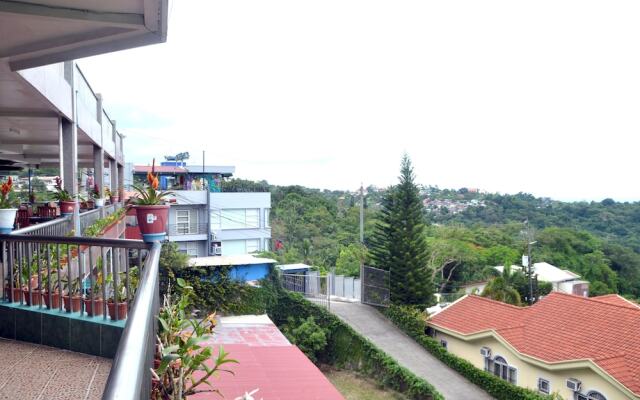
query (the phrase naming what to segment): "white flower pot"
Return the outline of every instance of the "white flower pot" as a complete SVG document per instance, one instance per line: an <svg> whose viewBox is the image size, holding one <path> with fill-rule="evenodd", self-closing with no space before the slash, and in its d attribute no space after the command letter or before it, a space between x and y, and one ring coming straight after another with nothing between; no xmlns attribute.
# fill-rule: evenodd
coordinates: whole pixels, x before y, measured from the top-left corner
<svg viewBox="0 0 640 400"><path fill-rule="evenodd" d="M19 209L13 208L9 209L0 209L0 234L8 234L13 230L17 211Z"/></svg>
<svg viewBox="0 0 640 400"><path fill-rule="evenodd" d="M103 207L105 203L105 199L103 198L96 198L95 201L96 207Z"/></svg>

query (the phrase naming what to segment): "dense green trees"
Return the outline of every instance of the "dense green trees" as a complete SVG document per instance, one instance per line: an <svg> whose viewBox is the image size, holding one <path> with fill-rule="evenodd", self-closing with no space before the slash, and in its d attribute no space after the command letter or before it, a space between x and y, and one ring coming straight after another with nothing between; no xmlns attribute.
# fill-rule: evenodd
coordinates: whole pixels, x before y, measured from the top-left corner
<svg viewBox="0 0 640 400"><path fill-rule="evenodd" d="M380 214L370 245L371 256L376 266L390 271L391 289L391 300L397 303L424 305L430 303L434 289L432 278L432 273L428 268L428 253L426 237L423 206L419 194L419 190L414 181L413 169L409 158L406 154L402 160L399 184L389 189L383 198Z"/></svg>
<svg viewBox="0 0 640 400"><path fill-rule="evenodd" d="M510 266L505 266L501 275L494 278L488 283L481 294L484 297L514 305L519 306L521 305L521 296L515 286L515 279L516 275L512 273Z"/></svg>

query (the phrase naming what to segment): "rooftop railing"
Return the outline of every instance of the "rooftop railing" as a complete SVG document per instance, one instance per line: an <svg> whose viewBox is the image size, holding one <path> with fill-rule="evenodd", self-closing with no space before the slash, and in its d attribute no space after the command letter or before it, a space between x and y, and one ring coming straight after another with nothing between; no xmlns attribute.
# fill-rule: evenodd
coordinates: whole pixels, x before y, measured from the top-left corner
<svg viewBox="0 0 640 400"><path fill-rule="evenodd" d="M187 223L183 224L168 224L168 235L171 236L189 235L206 234L208 233L208 225L205 223L192 223L188 224Z"/></svg>

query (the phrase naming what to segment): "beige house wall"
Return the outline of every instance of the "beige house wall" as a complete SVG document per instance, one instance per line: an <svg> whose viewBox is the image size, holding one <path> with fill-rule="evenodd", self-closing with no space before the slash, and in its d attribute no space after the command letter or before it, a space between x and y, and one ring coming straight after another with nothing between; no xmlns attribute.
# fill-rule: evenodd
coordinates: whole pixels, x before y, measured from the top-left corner
<svg viewBox="0 0 640 400"><path fill-rule="evenodd" d="M607 400L619 400L640 399L640 397L631 395L630 393L610 382L593 369L586 365L573 368L558 370L557 365L555 370L539 366L525 359L509 347L505 345L494 337L486 337L470 340L464 340L436 329L436 338L439 342L446 339L448 351L470 362L478 368L484 370L484 358L480 353L481 347L487 347L491 349L493 358L497 356L503 357L509 364L517 369L517 385L537 391L539 377L550 381L550 390L561 395L565 400L574 400L574 394L566 386L566 380L570 378L579 379L582 383L582 393L586 394L592 390L596 390L605 396Z"/></svg>

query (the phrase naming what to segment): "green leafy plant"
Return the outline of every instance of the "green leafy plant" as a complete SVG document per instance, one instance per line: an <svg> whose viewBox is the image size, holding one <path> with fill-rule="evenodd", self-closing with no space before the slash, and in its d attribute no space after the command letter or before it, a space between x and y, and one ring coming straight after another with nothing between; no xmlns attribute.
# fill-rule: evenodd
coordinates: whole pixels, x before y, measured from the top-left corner
<svg viewBox="0 0 640 400"><path fill-rule="evenodd" d="M283 327L283 332L290 341L294 344L313 362L317 362L317 355L324 350L327 344L327 334L324 329L317 325L313 316L309 316L305 319L297 319L290 315L287 324Z"/></svg>
<svg viewBox="0 0 640 400"><path fill-rule="evenodd" d="M123 218L126 215L127 209L123 207L118 210L112 214L103 218L98 219L92 224L87 227L84 232L84 236L91 237L97 237L103 234L106 228Z"/></svg>
<svg viewBox="0 0 640 400"><path fill-rule="evenodd" d="M59 201L73 201L73 198L69 192L63 188L62 181L63 180L59 177L55 178L56 183L55 185L56 193L54 194L54 198Z"/></svg>
<svg viewBox="0 0 640 400"><path fill-rule="evenodd" d="M138 205L158 205L163 203L165 197L172 193L168 191L163 192L158 190L159 182L158 174L155 174L155 159L154 157L151 171L147 173L147 187L134 185L134 189L139 196L132 201Z"/></svg>
<svg viewBox="0 0 640 400"><path fill-rule="evenodd" d="M209 315L205 318L200 320L195 319L189 312L191 305L190 287L184 280L179 278L175 281L182 290L182 295L174 299L169 288L168 294L164 296L163 306L158 317L159 325L159 333L157 338L159 365L153 372L155 382L152 394L152 399L159 400L182 400L194 394L207 392L220 394L219 390L212 388L208 380L211 376L219 372L234 373L222 368L226 364L238 362L229 358L229 354L220 346L217 356L214 356L212 347L202 343L211 338L216 321L215 313ZM209 388L199 388L208 384ZM197 378L193 375L198 372Z"/></svg>
<svg viewBox="0 0 640 400"><path fill-rule="evenodd" d="M90 189L89 196L93 199L98 199L102 198L102 192L99 187L97 183L96 183L91 190Z"/></svg>

